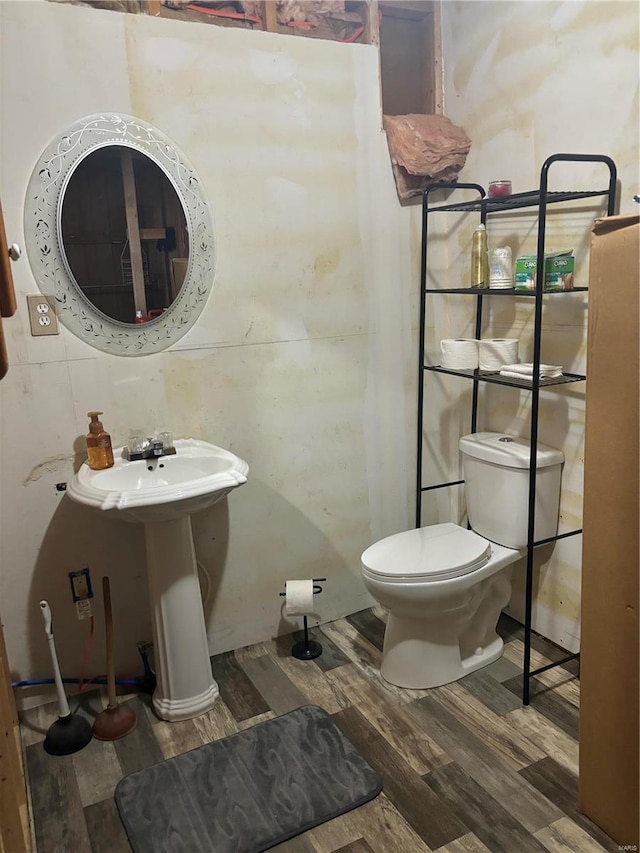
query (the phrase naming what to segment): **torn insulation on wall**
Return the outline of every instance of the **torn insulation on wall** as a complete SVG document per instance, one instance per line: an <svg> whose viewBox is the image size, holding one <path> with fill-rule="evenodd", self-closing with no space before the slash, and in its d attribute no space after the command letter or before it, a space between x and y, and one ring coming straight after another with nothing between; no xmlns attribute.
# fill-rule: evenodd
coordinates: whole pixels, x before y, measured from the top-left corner
<svg viewBox="0 0 640 853"><path fill-rule="evenodd" d="M442 181L455 181L466 160L471 142L462 128L456 126L446 117L438 115L409 114L398 116L383 116L383 122L388 142L393 171L400 200L405 200L420 194L424 189L434 183Z"/></svg>

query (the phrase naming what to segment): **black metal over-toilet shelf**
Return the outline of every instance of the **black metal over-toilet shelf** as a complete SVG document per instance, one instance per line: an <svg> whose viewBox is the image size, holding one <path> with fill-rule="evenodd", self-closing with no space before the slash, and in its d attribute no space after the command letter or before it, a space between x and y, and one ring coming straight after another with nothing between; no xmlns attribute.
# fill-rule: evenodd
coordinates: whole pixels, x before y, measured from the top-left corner
<svg viewBox="0 0 640 853"><path fill-rule="evenodd" d="M523 705L530 704L530 679L549 669L579 658L579 652L537 669L531 670L532 605L534 570L534 550L538 546L580 534L582 529L572 530L538 542L534 538L539 406L540 390L585 380L583 375L565 373L561 378L540 379L543 300L586 291L586 286L567 291L544 291L544 264L547 210L550 205L585 199L607 198L607 216L614 215L617 171L614 161L609 156L559 153L548 157L541 169L538 189L505 197L487 198L484 187L475 183L438 183L427 188L423 193L418 378L416 517L416 528L421 526L423 493L463 484L462 480L423 486L423 428L425 393L425 373L434 372L457 376L473 382L471 421L471 433L477 432L479 387L481 383L492 383L531 391L529 488L528 503L528 534L526 575L523 680ZM428 260L428 227L430 215L454 212L480 213L480 222L485 225L489 215L510 213L530 209L537 218L537 257L535 290L523 291L512 289L468 288L427 288ZM481 339L483 302L485 298L516 296L532 300L534 313L533 350L533 381L520 380L481 370L456 370L425 364L426 294L456 294L476 297L475 337ZM609 182L607 188L585 191L548 191L549 167L558 162L603 164L609 171ZM431 193L442 190L453 191L464 190L477 192L479 198L465 202L430 205Z"/></svg>

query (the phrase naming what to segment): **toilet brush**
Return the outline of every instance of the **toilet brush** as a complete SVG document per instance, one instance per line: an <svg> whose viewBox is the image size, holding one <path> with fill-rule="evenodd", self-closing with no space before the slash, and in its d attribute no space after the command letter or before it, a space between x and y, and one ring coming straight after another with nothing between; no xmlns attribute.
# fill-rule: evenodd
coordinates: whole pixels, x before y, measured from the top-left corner
<svg viewBox="0 0 640 853"><path fill-rule="evenodd" d="M64 690L57 657L52 627L52 616L48 601L42 600L40 604L44 620L46 633L53 665L54 679L58 695L59 713L58 719L49 727L43 746L47 753L60 756L74 753L85 747L92 740L92 729L88 720L81 716L73 715L70 710Z"/></svg>
<svg viewBox="0 0 640 853"><path fill-rule="evenodd" d="M108 706L96 716L93 728L93 734L96 739L104 741L109 741L122 738L134 729L137 723L137 719L134 711L126 705L117 704L114 667L113 660L113 625L109 577L103 576L103 593L105 617L108 699Z"/></svg>

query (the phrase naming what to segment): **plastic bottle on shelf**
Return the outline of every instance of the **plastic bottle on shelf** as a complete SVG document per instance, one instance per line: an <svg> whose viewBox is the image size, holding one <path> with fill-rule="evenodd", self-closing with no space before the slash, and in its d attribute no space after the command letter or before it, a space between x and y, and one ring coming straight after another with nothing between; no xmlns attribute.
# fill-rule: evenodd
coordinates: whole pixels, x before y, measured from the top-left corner
<svg viewBox="0 0 640 853"><path fill-rule="evenodd" d="M475 230L472 236L471 263L471 279L470 286L473 288L483 288L488 286L489 281L488 250L486 228L484 224L480 224Z"/></svg>

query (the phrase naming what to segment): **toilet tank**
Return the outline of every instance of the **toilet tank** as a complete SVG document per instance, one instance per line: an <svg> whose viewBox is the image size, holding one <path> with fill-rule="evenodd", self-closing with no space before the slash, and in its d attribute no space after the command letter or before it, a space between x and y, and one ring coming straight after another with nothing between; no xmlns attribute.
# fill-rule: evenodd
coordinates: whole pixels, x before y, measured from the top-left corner
<svg viewBox="0 0 640 853"><path fill-rule="evenodd" d="M468 518L474 531L488 539L509 548L521 550L527 547L529 486L530 442L525 439L492 432L479 432L462 437L459 444L462 455ZM535 541L556 536L558 524L561 472L564 456L560 450L538 443L535 518Z"/></svg>

